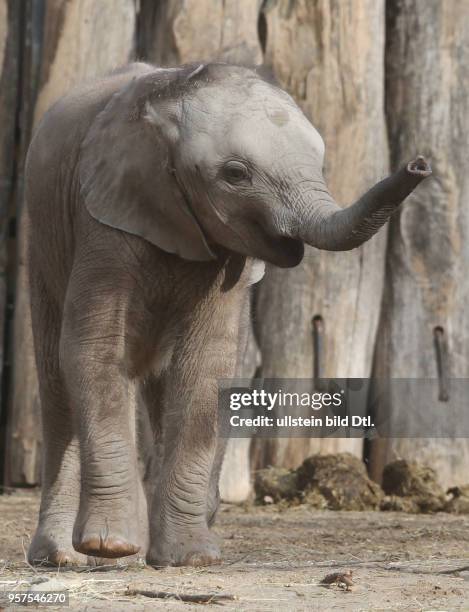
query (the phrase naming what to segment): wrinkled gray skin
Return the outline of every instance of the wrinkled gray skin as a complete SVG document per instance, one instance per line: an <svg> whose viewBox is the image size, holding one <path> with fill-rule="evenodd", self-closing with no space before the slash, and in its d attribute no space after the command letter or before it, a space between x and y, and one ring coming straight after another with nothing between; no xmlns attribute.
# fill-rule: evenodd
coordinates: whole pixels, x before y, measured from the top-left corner
<svg viewBox="0 0 469 612"><path fill-rule="evenodd" d="M216 379L234 376L243 344L248 287L259 275L257 258L283 267L296 266L303 257L303 242L326 250L352 249L371 237L430 169L421 157L382 183L344 211L330 197L322 177L324 146L321 137L286 93L267 83L249 69L217 64L162 70L143 64L134 64L99 81L84 86L59 101L45 116L32 142L27 161L26 191L31 224L30 270L33 324L41 396L45 451L42 500L38 527L29 551L29 560L64 565L144 553L153 565L205 565L219 560L219 548L209 528L217 507L217 485L224 445L218 438ZM159 473L148 513L136 458L134 399L137 393L148 409L160 453Z"/></svg>

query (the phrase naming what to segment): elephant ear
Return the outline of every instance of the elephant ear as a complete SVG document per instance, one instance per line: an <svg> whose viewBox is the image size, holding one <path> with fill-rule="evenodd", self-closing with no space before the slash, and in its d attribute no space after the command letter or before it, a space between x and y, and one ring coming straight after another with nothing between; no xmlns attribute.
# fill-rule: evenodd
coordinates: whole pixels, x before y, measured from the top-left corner
<svg viewBox="0 0 469 612"><path fill-rule="evenodd" d="M114 94L103 110L95 118L81 147L79 166L81 192L86 208L93 218L104 224L141 237L163 250L189 260L204 261L216 258L208 245L203 232L190 206L188 199L181 190L171 164L171 152L177 143L178 135L177 123L169 111L168 103L152 104L152 114L158 116L158 125L147 120L146 109L149 98L158 99L155 95L162 77L156 72L135 78L121 90Z"/></svg>

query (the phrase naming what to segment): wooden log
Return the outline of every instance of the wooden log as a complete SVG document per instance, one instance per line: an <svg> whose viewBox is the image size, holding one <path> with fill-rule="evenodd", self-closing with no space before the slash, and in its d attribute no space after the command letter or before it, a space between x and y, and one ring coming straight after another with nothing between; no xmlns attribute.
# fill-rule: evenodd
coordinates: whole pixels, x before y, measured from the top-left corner
<svg viewBox="0 0 469 612"><path fill-rule="evenodd" d="M16 110L18 106L20 25L20 12L18 4L10 0L0 0L0 123L1 127L0 138L0 217L1 223L0 228L2 255L0 273L4 275L6 270L5 259L6 254L3 249L6 245L9 210L9 204L13 194L14 163L16 116ZM4 311L3 302L0 310Z"/></svg>
<svg viewBox="0 0 469 612"><path fill-rule="evenodd" d="M38 122L45 111L63 94L79 82L96 76L128 62L133 57L136 19L136 8L133 0L107 0L101 3L90 0L57 1L44 3L36 2L28 3L30 10L27 16L26 30L31 30L32 41L26 47L27 54L24 59L25 75L23 79L26 89L23 96L22 121L23 141L27 143L30 135L29 126ZM23 213L22 198L22 178L20 174L18 197L18 251L14 329L14 358L12 388L9 411L9 424L7 462L7 481L14 485L33 485L39 482L40 441L38 384L34 361L26 262L27 240L27 215ZM23 161L27 146L20 152ZM35 78L38 69L37 87ZM30 82L35 85L31 91Z"/></svg>
<svg viewBox="0 0 469 612"><path fill-rule="evenodd" d="M21 9L20 4L11 0L0 0L0 156L0 372L2 383L0 406L0 482L3 482L4 472L3 468L5 433L7 412L6 407L6 382L8 374L7 359L4 354L8 291L7 286L8 248L10 207L14 194L14 184L16 137L16 113L19 101L19 73L20 25Z"/></svg>
<svg viewBox="0 0 469 612"><path fill-rule="evenodd" d="M43 114L58 98L80 82L101 75L130 61L134 56L134 42L136 23L136 8L134 0L106 0L106 2L97 2L93 0L74 0L70 2L63 0L57 0L52 3L46 2L44 42L41 66L41 76L40 89L34 113L35 125Z"/></svg>
<svg viewBox="0 0 469 612"><path fill-rule="evenodd" d="M139 54L156 65L173 66L199 60L204 61L222 60L229 62L253 65L262 63L262 53L257 31L260 3L256 0L191 0L155 3L151 0L143 0L141 5L140 24ZM245 500L251 492L249 461L250 439L230 439L227 446L220 482L221 497L224 501L237 502ZM248 378L254 373L257 350L252 331L250 329L245 362L242 367L242 376Z"/></svg>
<svg viewBox="0 0 469 612"><path fill-rule="evenodd" d="M173 66L199 60L221 60L237 63L257 64L263 61L257 31L259 12L261 2L256 0L166 0L157 3L152 0L141 0L139 52L141 56L158 65L165 66Z"/></svg>
<svg viewBox="0 0 469 612"><path fill-rule="evenodd" d="M5 470L5 483L11 486L37 484L40 480L40 465L41 443L39 400L36 370L34 359L29 308L29 297L25 264L26 252L25 232L20 228L28 222L23 216L24 163L32 126L33 112L39 72L40 50L40 41L42 37L42 2L35 2L28 0L23 5L20 21L21 90L17 104L19 113L19 127L20 136L16 154L16 178L14 202L14 211L16 228L15 259L11 265L14 275L14 315L12 328L9 333L11 371L8 378L8 407Z"/></svg>
<svg viewBox="0 0 469 612"><path fill-rule="evenodd" d="M467 272L469 233L469 185L467 179L467 145L469 141L469 71L469 13L467 3L462 0L420 2L416 0L388 1L386 65L387 73L387 110L393 166L397 166L410 155L420 152L430 159L435 175L419 188L392 223L387 261L387 280L377 346L375 369L377 376L388 378L438 378L438 354L435 334L442 334L446 375L450 378L469 378L469 317L467 306L469 282ZM383 465L396 457L419 460L431 465L437 472L443 485L463 484L469 482L469 442L465 439L396 439L374 443L372 451L372 476L379 481ZM445 411L447 405L435 392L425 406L409 405L407 394L397 388L388 399L393 422L406 422L415 429L420 417ZM450 390L450 402L461 402L462 413L467 415L467 397L453 397Z"/></svg>
<svg viewBox="0 0 469 612"><path fill-rule="evenodd" d="M223 501L233 503L242 502L249 498L252 492L252 488L250 464L250 454L251 438L230 438L227 445L220 480L220 496ZM245 353L241 362L238 374L242 380L248 381L255 377L261 363L261 355L253 331L251 323L249 327Z"/></svg>
<svg viewBox="0 0 469 612"><path fill-rule="evenodd" d="M265 63L271 67L281 85L289 91L322 135L326 144L325 180L338 201L346 205L387 173L388 159L384 112L384 0L322 0L317 2L280 0L265 5L260 31L265 49ZM373 348L379 313L383 281L386 231L382 231L362 248L346 253L325 253L307 247L304 262L293 270L283 270L270 267L260 289L257 310L258 333L262 357L262 373L265 378L312 378L314 365L312 330L312 319L319 316L324 326L322 354L315 357L322 362L323 377L365 377L370 375ZM311 452L336 452L345 450L362 455L362 441L358 439L296 439L256 440L252 458L257 469L267 464L295 467Z"/></svg>

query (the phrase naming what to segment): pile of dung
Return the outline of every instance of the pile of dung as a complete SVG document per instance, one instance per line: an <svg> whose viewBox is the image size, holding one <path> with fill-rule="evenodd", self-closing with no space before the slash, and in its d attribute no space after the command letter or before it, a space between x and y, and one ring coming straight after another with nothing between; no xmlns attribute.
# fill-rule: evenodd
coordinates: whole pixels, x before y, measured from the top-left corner
<svg viewBox="0 0 469 612"><path fill-rule="evenodd" d="M385 511L402 512L416 514L420 512L418 504L413 497L403 497L392 495L385 495L382 500L380 504L380 510Z"/></svg>
<svg viewBox="0 0 469 612"><path fill-rule="evenodd" d="M260 470L256 473L254 484L257 502L264 504L279 503L284 506L303 504L315 509L344 510L378 510L411 513L432 513L441 511L459 514L469 514L469 485L449 488L446 494L438 482L436 472L431 468L413 461L399 460L391 462L384 468L382 488L368 477L365 465L361 459L349 453L341 453L326 455L314 455L306 459L297 470L273 467Z"/></svg>
<svg viewBox="0 0 469 612"><path fill-rule="evenodd" d="M332 510L370 510L378 508L383 495L380 486L368 478L365 465L361 459L349 453L340 453L328 455L315 455L306 459L298 469L298 486L304 493L305 501L319 495L323 497L328 508Z"/></svg>
<svg viewBox="0 0 469 612"><path fill-rule="evenodd" d="M346 510L370 510L378 508L383 495L379 486L368 478L365 466L361 460L349 453L330 455L314 455L306 459L297 470L289 470L272 467L258 471L254 483L257 501L263 503L270 503L282 500L289 500L293 503L303 503L317 509Z"/></svg>
<svg viewBox="0 0 469 612"><path fill-rule="evenodd" d="M386 496L382 501L380 506L381 510L389 510L410 512L431 513L445 510L447 500L443 490L438 482L436 472L431 468L413 461L397 460L385 466L383 473L382 487Z"/></svg>
<svg viewBox="0 0 469 612"><path fill-rule="evenodd" d="M289 470L285 468L270 467L256 472L255 476L254 485L257 501L264 503L276 503L282 500L287 500L291 501L300 498L300 493L298 486L298 480L297 473L293 470Z"/></svg>
<svg viewBox="0 0 469 612"><path fill-rule="evenodd" d="M458 514L469 514L469 484L462 486L458 486L448 489L447 494L451 497L446 503L444 509L447 512Z"/></svg>

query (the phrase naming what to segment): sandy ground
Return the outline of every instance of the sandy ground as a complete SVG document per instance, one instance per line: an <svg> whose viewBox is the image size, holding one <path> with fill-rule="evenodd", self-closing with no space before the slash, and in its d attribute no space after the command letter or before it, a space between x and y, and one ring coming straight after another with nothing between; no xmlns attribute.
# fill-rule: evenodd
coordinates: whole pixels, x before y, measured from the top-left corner
<svg viewBox="0 0 469 612"><path fill-rule="evenodd" d="M164 600L126 594L127 588L187 595L206 594L228 594L235 599L219 602L227 610L358 610L469 610L469 517L444 514L415 516L397 513L309 511L304 505L283 510L274 507L222 506L215 529L223 540L224 561L222 565L199 569L173 568L158 570L136 565L97 571L62 571L30 568L25 561L24 550L34 529L38 504L38 493L29 491L0 496L0 589L50 589L65 588L70 591L70 610L144 610L158 608L172 610L200 610L201 604L185 603L173 598ZM353 571L354 585L350 592L335 585L328 588L319 584L324 575L349 569Z"/></svg>

